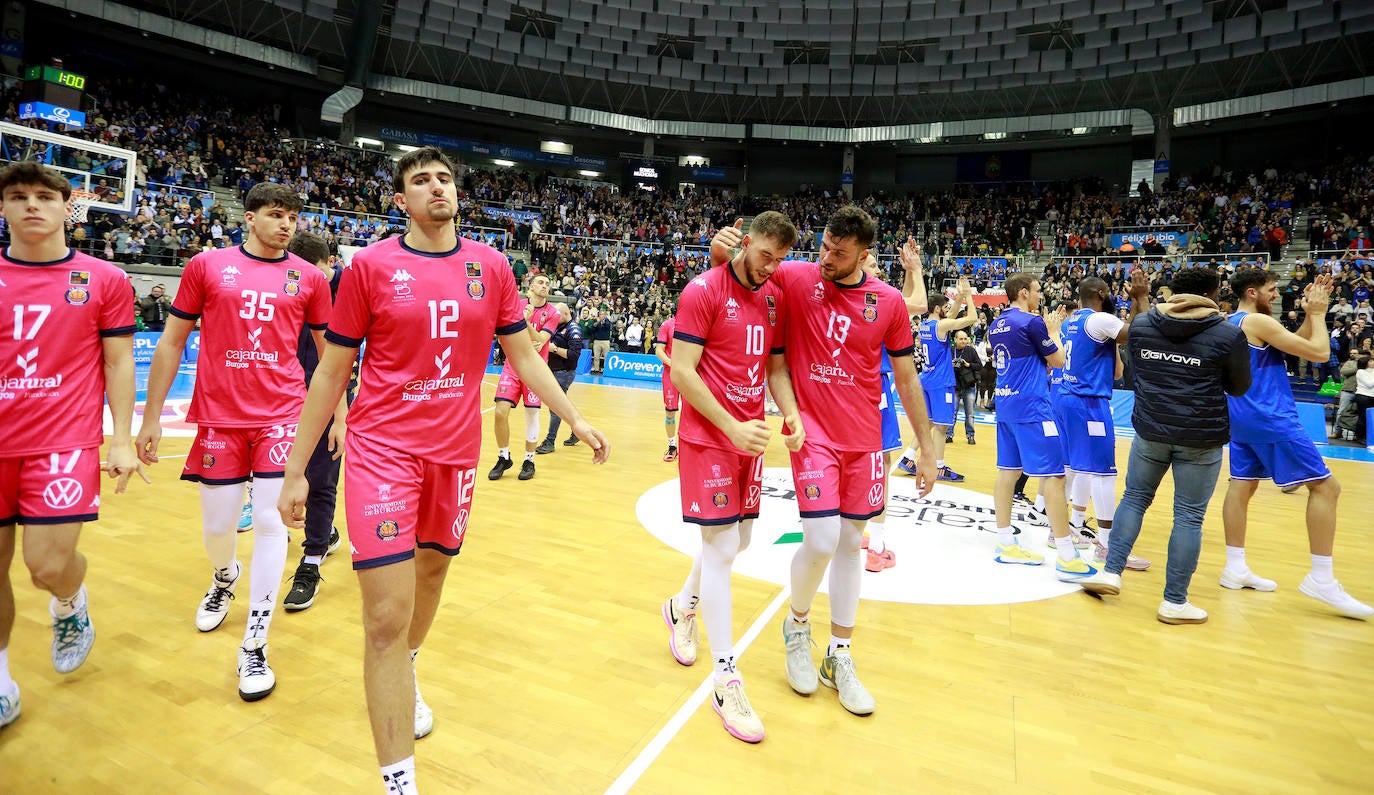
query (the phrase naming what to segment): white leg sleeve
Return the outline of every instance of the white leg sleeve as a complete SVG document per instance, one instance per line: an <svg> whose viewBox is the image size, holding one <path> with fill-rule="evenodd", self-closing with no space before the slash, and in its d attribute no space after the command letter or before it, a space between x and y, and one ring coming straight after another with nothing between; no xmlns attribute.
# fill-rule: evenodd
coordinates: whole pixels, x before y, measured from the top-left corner
<svg viewBox="0 0 1374 795"><path fill-rule="evenodd" d="M1093 475L1071 473L1066 484L1070 497L1070 501L1073 506L1086 508L1089 504L1093 483L1096 479Z"/></svg>
<svg viewBox="0 0 1374 795"><path fill-rule="evenodd" d="M251 566L249 614L244 639L265 641L274 611L287 557L287 531L276 508L283 482L282 478L261 478L256 481L254 508L254 548Z"/></svg>
<svg viewBox="0 0 1374 795"><path fill-rule="evenodd" d="M794 555L791 565L791 583L792 587L791 604L794 610L800 613L808 612L839 542L842 521L838 515L822 517L806 517L802 519L803 531L803 542Z"/></svg>
<svg viewBox="0 0 1374 795"><path fill-rule="evenodd" d="M1092 482L1091 490L1094 513L1099 521L1113 521L1116 501L1116 488L1117 476L1113 475L1106 476L1095 476L1091 478Z"/></svg>
<svg viewBox="0 0 1374 795"><path fill-rule="evenodd" d="M540 409L537 408L525 407L526 432L525 439L527 443L537 443L539 440L540 422Z"/></svg>
<svg viewBox="0 0 1374 795"><path fill-rule="evenodd" d="M212 566L217 570L232 569L234 565L237 539L237 524L244 502L244 484L210 485L201 483L200 490L204 545Z"/></svg>
<svg viewBox="0 0 1374 795"><path fill-rule="evenodd" d="M698 612L706 631L712 659L719 660L733 655L732 621L732 603L730 582L732 566L741 541L737 523L724 527L714 527L702 526L701 599Z"/></svg>
<svg viewBox="0 0 1374 795"><path fill-rule="evenodd" d="M829 585L832 623L852 629L855 625L860 594L860 586L862 574L861 544L865 522L842 518L840 536L838 546L830 565Z"/></svg>

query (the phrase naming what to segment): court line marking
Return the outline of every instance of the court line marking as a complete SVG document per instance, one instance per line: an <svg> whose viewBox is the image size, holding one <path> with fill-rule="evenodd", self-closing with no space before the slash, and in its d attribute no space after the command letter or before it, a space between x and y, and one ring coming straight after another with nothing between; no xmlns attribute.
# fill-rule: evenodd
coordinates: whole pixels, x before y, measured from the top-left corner
<svg viewBox="0 0 1374 795"><path fill-rule="evenodd" d="M625 795L680 731L687 721L704 703L713 690L714 674L710 672L687 700L605 792L609 795ZM736 661L742 660L745 652L766 626L772 622L776 614L790 598L790 586L785 586L734 646Z"/></svg>

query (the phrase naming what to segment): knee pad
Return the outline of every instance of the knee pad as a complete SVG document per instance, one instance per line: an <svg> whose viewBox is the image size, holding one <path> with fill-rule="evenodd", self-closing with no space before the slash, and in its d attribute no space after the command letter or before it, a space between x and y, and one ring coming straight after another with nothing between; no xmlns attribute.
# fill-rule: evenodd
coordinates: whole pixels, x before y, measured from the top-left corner
<svg viewBox="0 0 1374 795"><path fill-rule="evenodd" d="M525 407L526 427L526 432L525 439L527 443L536 443L539 441L540 419L540 408Z"/></svg>

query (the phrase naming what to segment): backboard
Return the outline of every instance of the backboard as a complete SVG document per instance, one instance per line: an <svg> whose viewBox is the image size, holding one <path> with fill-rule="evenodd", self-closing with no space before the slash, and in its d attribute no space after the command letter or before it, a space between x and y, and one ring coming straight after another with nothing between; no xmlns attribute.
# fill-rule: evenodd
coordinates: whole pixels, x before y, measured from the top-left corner
<svg viewBox="0 0 1374 795"><path fill-rule="evenodd" d="M92 198L91 209L128 214L132 211L136 153L130 150L84 140L70 136L0 121L0 164L28 160L38 161L60 172L71 183L74 193Z"/></svg>

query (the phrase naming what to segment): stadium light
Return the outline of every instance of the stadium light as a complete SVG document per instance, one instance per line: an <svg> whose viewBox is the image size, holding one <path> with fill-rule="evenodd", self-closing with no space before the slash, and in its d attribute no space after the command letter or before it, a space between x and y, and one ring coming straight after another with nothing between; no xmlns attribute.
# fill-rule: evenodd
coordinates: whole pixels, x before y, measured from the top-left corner
<svg viewBox="0 0 1374 795"><path fill-rule="evenodd" d="M355 144L377 146L383 146L383 142L376 139L364 137L355 137Z"/></svg>
<svg viewBox="0 0 1374 795"><path fill-rule="evenodd" d="M516 164L512 161L503 159L496 159L492 161L497 165L504 167L512 167Z"/></svg>
<svg viewBox="0 0 1374 795"><path fill-rule="evenodd" d="M985 140L999 140L1007 138L1007 132L987 132L982 135Z"/></svg>
<svg viewBox="0 0 1374 795"><path fill-rule="evenodd" d="M415 151L419 148L415 146L402 144L398 144L397 148L401 151L407 153Z"/></svg>
<svg viewBox="0 0 1374 795"><path fill-rule="evenodd" d="M600 176L600 172L588 170L579 170L579 175L590 178L597 178Z"/></svg>
<svg viewBox="0 0 1374 795"><path fill-rule="evenodd" d="M1073 135L1082 135L1088 132L1088 127L1074 127L1071 131Z"/></svg>

